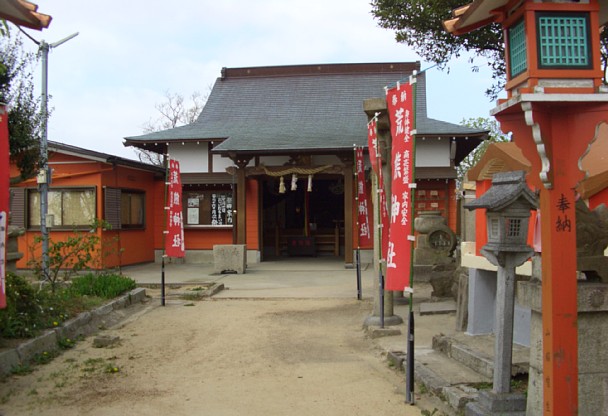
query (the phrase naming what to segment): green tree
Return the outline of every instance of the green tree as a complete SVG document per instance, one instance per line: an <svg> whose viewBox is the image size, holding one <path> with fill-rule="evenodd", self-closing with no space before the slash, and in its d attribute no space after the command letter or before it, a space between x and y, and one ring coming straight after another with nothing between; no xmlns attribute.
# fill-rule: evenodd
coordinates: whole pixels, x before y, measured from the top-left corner
<svg viewBox="0 0 608 416"><path fill-rule="evenodd" d="M493 100L503 88L505 79L504 45L502 28L497 24L492 24L462 36L455 36L448 33L443 27L442 22L451 18L451 11L468 3L466 0L372 0L372 13L381 27L394 30L397 42L405 43L409 46L426 61L435 63L442 68L447 68L449 62L465 53L471 53L482 58L492 71L493 85L487 89L486 94ZM602 42L601 54L604 68L605 80L608 66L608 30L604 30L601 36ZM479 66L474 59L470 59L472 71L477 71Z"/></svg>
<svg viewBox="0 0 608 416"><path fill-rule="evenodd" d="M511 140L510 135L503 133L500 128L500 124L494 119L480 117L478 118L470 118L462 121L461 124L468 127L483 130L489 130L489 138L481 143L461 161L457 168L458 181L462 183L468 170L477 164L491 143L500 142L507 142Z"/></svg>
<svg viewBox="0 0 608 416"><path fill-rule="evenodd" d="M20 177L10 178L13 183L33 176L38 169L39 157L39 146L41 130L40 100L34 96L33 71L38 58L35 54L25 52L21 36L10 32L7 26L3 25L0 35L0 101L8 105L8 121L10 157L20 170Z"/></svg>

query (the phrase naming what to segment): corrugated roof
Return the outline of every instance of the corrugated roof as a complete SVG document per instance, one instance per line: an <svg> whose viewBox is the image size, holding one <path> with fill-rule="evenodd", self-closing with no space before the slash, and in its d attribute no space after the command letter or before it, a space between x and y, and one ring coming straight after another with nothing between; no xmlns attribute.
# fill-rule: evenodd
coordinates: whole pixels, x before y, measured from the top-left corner
<svg viewBox="0 0 608 416"><path fill-rule="evenodd" d="M384 87L409 77L413 71L419 69L419 62L407 63L306 65L279 67L225 68L215 84L204 108L196 123L181 127L145 135L126 138L126 145L135 145L139 143L166 142L185 140L210 140L227 139L213 149L219 152L247 152L254 153L277 152L294 150L315 151L352 149L353 144L366 146L367 142L367 117L363 110L363 101L369 98L385 96ZM426 107L426 86L424 74L420 74L417 83L417 135L481 136L485 132L453 124L427 118Z"/></svg>

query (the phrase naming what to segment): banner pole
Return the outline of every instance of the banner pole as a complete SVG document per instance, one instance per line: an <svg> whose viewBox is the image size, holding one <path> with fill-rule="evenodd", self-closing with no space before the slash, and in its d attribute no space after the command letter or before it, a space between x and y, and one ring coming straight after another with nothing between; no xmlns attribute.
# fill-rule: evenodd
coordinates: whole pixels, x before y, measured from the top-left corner
<svg viewBox="0 0 608 416"><path fill-rule="evenodd" d="M407 346L406 397L406 402L412 405L415 403L414 392L414 373L415 363L414 359L415 347L415 339L414 335L415 331L414 323L413 300L414 272L414 242L413 240L410 247L411 253L410 272L409 286L410 284L409 297L408 341ZM416 170L416 134L412 135L413 144L412 165L411 164L412 174L412 183L413 187L411 188L410 197L412 213L412 218L414 217L415 209ZM411 82L415 85L412 89L413 95L413 130L416 131L416 99L417 95L416 80L417 73L414 71ZM411 223L411 236L415 236L414 220Z"/></svg>
<svg viewBox="0 0 608 416"><path fill-rule="evenodd" d="M356 270L357 292L357 299L362 300L361 277L360 247L360 229L359 216L357 213L356 218L357 242L357 247L355 253ZM356 182L358 180L357 167L357 154L356 156L357 149L356 145L353 145L354 158L355 162L353 165L353 173ZM355 194L355 200L358 211L359 208L359 194L357 191Z"/></svg>
<svg viewBox="0 0 608 416"><path fill-rule="evenodd" d="M384 284L382 266L383 260L383 233L388 231L383 229L382 212L381 210L387 208L382 206L383 201L382 201L380 188L385 185L381 182L383 175L377 175L377 194L378 216L377 221L379 249L378 252L378 267L379 297L380 318L381 328L384 328ZM377 152L376 155L378 170L381 174L382 164L380 156L380 152Z"/></svg>
<svg viewBox="0 0 608 416"><path fill-rule="evenodd" d="M165 306L166 302L165 291L165 274L166 240L166 236L168 232L167 227L168 203L169 170L169 154L165 154L164 162L165 166L165 177L164 200L164 209L165 211L163 219L163 232L162 245L161 268L161 306Z"/></svg>
<svg viewBox="0 0 608 416"><path fill-rule="evenodd" d="M384 280L382 267L385 260L383 251L384 249L384 237L383 233L388 231L383 229L386 210L386 201L383 193L384 187L382 169L382 158L379 149L376 124L380 113L376 112L368 124L368 129L374 129L368 132L370 159L370 163L375 174L376 192L375 204L377 208L376 213L377 260L378 272L378 303L381 327L384 328L385 321L384 310Z"/></svg>

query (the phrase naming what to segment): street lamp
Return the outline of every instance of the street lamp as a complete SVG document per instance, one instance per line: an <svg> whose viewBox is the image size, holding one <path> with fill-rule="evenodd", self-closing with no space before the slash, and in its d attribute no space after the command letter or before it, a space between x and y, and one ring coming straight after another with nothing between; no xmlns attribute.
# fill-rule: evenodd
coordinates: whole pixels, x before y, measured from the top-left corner
<svg viewBox="0 0 608 416"><path fill-rule="evenodd" d="M51 181L52 173L48 165L48 55L51 48L55 48L77 36L77 32L49 45L45 40L38 41L26 34L28 37L38 45L42 56L42 70L41 103L42 131L40 146L40 169L37 180L40 197L40 223L42 243L42 274L46 280L49 276L49 259L48 255L49 243L48 229L52 224L52 216L48 216L48 191Z"/></svg>

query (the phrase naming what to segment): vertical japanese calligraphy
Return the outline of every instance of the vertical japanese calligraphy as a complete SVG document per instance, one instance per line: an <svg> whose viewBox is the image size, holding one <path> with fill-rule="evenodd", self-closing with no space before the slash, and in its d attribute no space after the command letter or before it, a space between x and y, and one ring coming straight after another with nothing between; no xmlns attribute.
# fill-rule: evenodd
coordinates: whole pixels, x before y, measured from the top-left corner
<svg viewBox="0 0 608 416"><path fill-rule="evenodd" d="M386 279L386 289L402 291L410 285L410 271L412 242L407 238L411 233L412 210L411 203L411 190L410 186L413 182L413 163L414 139L411 134L414 126L413 88L411 83L404 83L387 90L387 107L391 126L392 146L392 169L389 240L386 261L387 266Z"/></svg>
<svg viewBox="0 0 608 416"><path fill-rule="evenodd" d="M358 222L358 239L360 247L369 247L373 244L371 235L367 199L367 191L365 177L365 173L363 155L363 148L360 147L355 149L355 162L356 166L357 188Z"/></svg>
<svg viewBox="0 0 608 416"><path fill-rule="evenodd" d="M561 213L558 217L555 224L557 232L572 232L572 225L571 218L569 218L567 212L571 209L571 204L567 197L562 193L560 197L556 206Z"/></svg>
<svg viewBox="0 0 608 416"><path fill-rule="evenodd" d="M384 187L384 181L383 172L380 163L380 167L378 173L378 194L380 214L381 226L381 253L382 259L386 259L388 251L389 239L389 225L390 227L388 212L387 202L386 195ZM378 162L381 162L380 158Z"/></svg>
<svg viewBox="0 0 608 416"><path fill-rule="evenodd" d="M368 148L371 165L374 172L378 175L379 153L378 149L377 128L377 119L373 118L368 124Z"/></svg>
<svg viewBox="0 0 608 416"><path fill-rule="evenodd" d="M168 185L167 214L167 237L165 241L165 252L168 257L185 257L184 233L183 228L182 191L179 162L176 160L169 160Z"/></svg>

